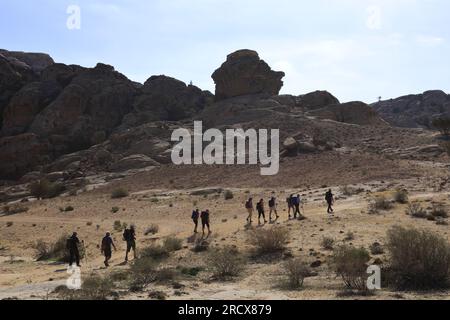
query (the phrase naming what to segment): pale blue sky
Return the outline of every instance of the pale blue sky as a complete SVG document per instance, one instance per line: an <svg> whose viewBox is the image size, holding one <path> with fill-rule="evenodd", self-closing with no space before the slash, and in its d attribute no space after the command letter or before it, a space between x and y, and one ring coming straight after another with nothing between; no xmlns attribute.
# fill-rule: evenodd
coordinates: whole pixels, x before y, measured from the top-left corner
<svg viewBox="0 0 450 320"><path fill-rule="evenodd" d="M434 89L450 92L450 1L442 0L245 0L0 0L0 48L49 53L58 62L94 66L98 61L110 64L133 80L143 82L152 75L165 74L187 82L192 81L201 88L214 91L214 84L210 76L225 59L227 54L241 48L255 49L274 69L286 72L285 85L281 93L301 94L316 90L328 90L342 101L359 100L372 103L380 96L387 98ZM68 15L66 11L69 5L78 5L81 10L81 30L69 30L66 26Z"/></svg>

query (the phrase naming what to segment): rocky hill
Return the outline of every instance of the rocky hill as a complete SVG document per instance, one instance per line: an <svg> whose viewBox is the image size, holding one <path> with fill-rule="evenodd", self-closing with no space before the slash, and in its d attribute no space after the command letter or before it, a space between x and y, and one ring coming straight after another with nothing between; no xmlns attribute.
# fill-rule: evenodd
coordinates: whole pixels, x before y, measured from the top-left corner
<svg viewBox="0 0 450 320"><path fill-rule="evenodd" d="M431 128L431 124L434 118L442 116L450 116L450 96L444 92L439 90L425 92L422 94L402 96L396 99L392 99L375 103L372 106L380 115L384 119L392 125L400 127L417 128Z"/></svg>
<svg viewBox="0 0 450 320"><path fill-rule="evenodd" d="M0 180L17 179L28 181L44 176L60 179L72 180L104 172L114 175L132 170L137 170L169 164L172 145L170 138L173 129L192 126L195 119L203 121L207 127L279 128L285 142L283 155L291 155L300 152L321 152L335 148L357 145L363 137L369 139L371 130L393 130L367 105L361 102L340 103L333 95L325 91L318 91L298 96L278 94L282 86L283 72L272 71L269 65L261 59L255 51L241 50L229 55L226 62L211 75L216 84L216 95L163 75L150 77L143 85L133 82L110 66L100 63L93 68L56 63L47 55L8 52L2 49L0 58ZM398 149L399 145L392 140L381 148Z"/></svg>

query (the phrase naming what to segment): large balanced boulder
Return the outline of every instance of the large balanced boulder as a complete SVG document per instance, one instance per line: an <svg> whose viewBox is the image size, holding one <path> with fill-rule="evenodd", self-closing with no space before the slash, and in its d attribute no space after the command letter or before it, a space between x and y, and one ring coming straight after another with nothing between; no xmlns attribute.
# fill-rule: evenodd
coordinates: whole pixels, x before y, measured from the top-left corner
<svg viewBox="0 0 450 320"><path fill-rule="evenodd" d="M250 50L242 50L229 54L225 63L213 73L212 77L216 85L216 100L222 100L239 96L259 94L278 95L283 85L282 79L285 75L284 72L279 72L273 71L267 63L260 59L257 52Z"/></svg>
<svg viewBox="0 0 450 320"><path fill-rule="evenodd" d="M302 107L309 110L314 110L322 108L331 105L335 105L340 103L338 99L328 92L326 91L317 91L302 95L297 98L297 104Z"/></svg>

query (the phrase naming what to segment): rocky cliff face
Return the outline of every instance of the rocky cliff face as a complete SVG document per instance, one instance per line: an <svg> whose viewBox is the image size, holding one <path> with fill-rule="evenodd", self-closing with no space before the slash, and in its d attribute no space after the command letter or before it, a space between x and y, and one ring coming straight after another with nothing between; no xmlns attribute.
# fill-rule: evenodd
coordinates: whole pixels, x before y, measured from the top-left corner
<svg viewBox="0 0 450 320"><path fill-rule="evenodd" d="M372 105L372 106L386 121L395 126L401 127L418 128L430 128L433 119L440 116L450 116L450 96L442 91L437 90L433 91L427 91L422 94L405 96L394 99L379 102Z"/></svg>
<svg viewBox="0 0 450 320"><path fill-rule="evenodd" d="M269 65L260 59L256 51L242 50L229 55L226 62L212 75L216 83L216 95L163 75L150 77L143 85L131 81L111 66L99 63L96 67L91 68L55 63L48 56L22 53L0 52L0 180L21 178L27 181L43 175L76 179L105 172L116 177L126 172L140 170L170 163L171 148L173 144L170 140L172 131L178 128L191 126L194 120L203 120L205 127L280 128L283 139L294 139L295 150L302 152L320 152L340 145L332 128L340 122L371 126L384 123L370 107L361 103L340 104L334 96L324 90L297 96L278 94L283 84L284 73L272 71Z"/></svg>
<svg viewBox="0 0 450 320"><path fill-rule="evenodd" d="M239 96L257 94L277 95L283 86L282 78L286 75L282 72L278 72L272 71L269 65L258 57L257 52L249 50L240 50L227 56L227 60L222 66L213 73L212 77L216 85L216 100L222 100Z"/></svg>

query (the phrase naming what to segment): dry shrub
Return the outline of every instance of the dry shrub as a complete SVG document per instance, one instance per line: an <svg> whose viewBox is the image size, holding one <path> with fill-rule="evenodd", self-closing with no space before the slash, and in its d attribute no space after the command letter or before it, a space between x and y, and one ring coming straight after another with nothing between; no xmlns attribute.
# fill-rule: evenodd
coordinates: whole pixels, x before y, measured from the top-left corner
<svg viewBox="0 0 450 320"><path fill-rule="evenodd" d="M335 239L334 239L330 237L324 237L322 240L321 245L323 249L328 250L333 250L335 242Z"/></svg>
<svg viewBox="0 0 450 320"><path fill-rule="evenodd" d="M47 243L42 240L38 240L33 247L36 251L36 257L37 261L41 261L52 260L54 261L68 263L70 259L68 250L67 249L67 239L70 237L67 235L62 235L56 242L52 244ZM84 246L79 246L80 259L83 259L85 254Z"/></svg>
<svg viewBox="0 0 450 320"><path fill-rule="evenodd" d="M394 201L401 204L407 204L409 201L408 193L407 190L397 190L394 195Z"/></svg>
<svg viewBox="0 0 450 320"><path fill-rule="evenodd" d="M294 289L298 289L303 287L304 279L310 276L311 272L310 268L303 260L299 259L291 259L284 263L283 269L288 281L289 287Z"/></svg>
<svg viewBox="0 0 450 320"><path fill-rule="evenodd" d="M391 262L389 270L390 274L390 284L396 288L402 290L422 290L446 288L449 286L450 266L450 246L447 240L439 235L429 231L422 231L412 228L405 228L397 226L388 231L388 246Z"/></svg>
<svg viewBox="0 0 450 320"><path fill-rule="evenodd" d="M207 259L208 265L214 277L221 279L238 276L243 268L244 262L242 258L241 258L237 249L231 246L227 246L225 247L216 249L213 251L209 252Z"/></svg>
<svg viewBox="0 0 450 320"><path fill-rule="evenodd" d="M367 275L366 273L370 256L369 252L363 248L357 248L350 246L341 246L335 250L333 258L333 266L337 275L341 277L347 289L362 291L367 291Z"/></svg>
<svg viewBox="0 0 450 320"><path fill-rule="evenodd" d="M145 236L152 235L154 235L158 233L159 231L159 226L155 224L153 224L151 225L147 228L145 232Z"/></svg>
<svg viewBox="0 0 450 320"><path fill-rule="evenodd" d="M129 192L124 188L121 187L114 189L111 194L111 198L113 199L117 199L124 198L129 196Z"/></svg>
<svg viewBox="0 0 450 320"><path fill-rule="evenodd" d="M394 208L392 202L385 197L381 196L374 199L369 203L369 213L371 214L375 214L379 212L380 211L388 211Z"/></svg>
<svg viewBox="0 0 450 320"><path fill-rule="evenodd" d="M173 252L178 251L182 249L183 240L178 238L174 236L170 236L170 237L165 238L163 242L163 246L166 251L170 253Z"/></svg>
<svg viewBox="0 0 450 320"><path fill-rule="evenodd" d="M67 189L61 184L57 183L53 183L45 179L40 180L33 183L29 186L30 193L35 197L39 199L49 199L54 198L58 196Z"/></svg>
<svg viewBox="0 0 450 320"><path fill-rule="evenodd" d="M287 229L280 227L273 227L269 229L261 229L252 231L249 238L250 243L254 246L259 254L268 254L280 252L285 250L287 242L289 238L289 232Z"/></svg>
<svg viewBox="0 0 450 320"><path fill-rule="evenodd" d="M426 211L420 204L420 203L415 202L410 204L409 204L406 210L406 213L412 217L421 219L425 219L429 216L428 215Z"/></svg>

